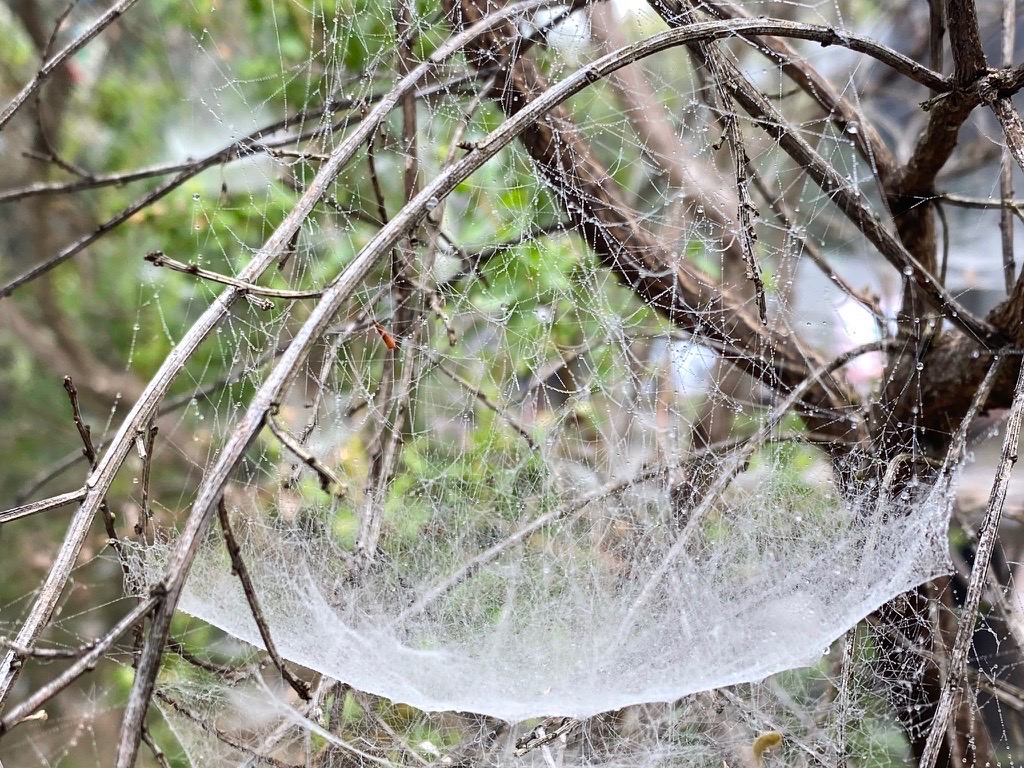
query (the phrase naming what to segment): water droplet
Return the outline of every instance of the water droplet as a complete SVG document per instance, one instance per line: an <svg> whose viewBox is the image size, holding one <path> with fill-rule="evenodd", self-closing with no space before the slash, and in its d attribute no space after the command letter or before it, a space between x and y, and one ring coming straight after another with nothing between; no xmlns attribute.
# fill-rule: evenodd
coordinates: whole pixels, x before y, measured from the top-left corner
<svg viewBox="0 0 1024 768"><path fill-rule="evenodd" d="M859 128L856 123L850 122L846 127L846 131L848 134L855 135L859 132Z"/></svg>
<svg viewBox="0 0 1024 768"><path fill-rule="evenodd" d="M907 276L912 276L913 274L913 268L908 265L903 268L903 274Z"/></svg>
<svg viewBox="0 0 1024 768"><path fill-rule="evenodd" d="M922 371L924 367L924 363L922 362L918 362L915 367L917 371Z"/></svg>
<svg viewBox="0 0 1024 768"><path fill-rule="evenodd" d="M439 200L435 197L430 197L427 201L426 205L428 210L432 210L439 205Z"/></svg>

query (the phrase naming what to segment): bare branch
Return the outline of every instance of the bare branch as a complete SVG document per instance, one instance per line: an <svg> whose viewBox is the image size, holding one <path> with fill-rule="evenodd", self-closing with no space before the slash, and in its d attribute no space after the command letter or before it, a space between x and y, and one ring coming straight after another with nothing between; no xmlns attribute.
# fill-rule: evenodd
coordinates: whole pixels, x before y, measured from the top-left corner
<svg viewBox="0 0 1024 768"><path fill-rule="evenodd" d="M958 85L968 85L985 72L987 63L981 41L981 36L978 24L976 0L945 0L945 15L954 67L953 78Z"/></svg>
<svg viewBox="0 0 1024 768"><path fill-rule="evenodd" d="M986 88L983 95L998 119L1003 129L1007 148L1020 167L1024 170L1024 127L1018 112L1009 98L997 98L993 90Z"/></svg>
<svg viewBox="0 0 1024 768"><path fill-rule="evenodd" d="M165 575L166 597L156 615L143 651L122 729L117 766L127 768L134 762L141 736L141 728L173 610L202 534L206 531L225 482L263 422L268 408L280 395L342 305L369 270L400 239L410 233L428 212L428 202L443 199L457 184L519 134L536 125L540 116L569 96L620 66L675 44L735 34L745 23L748 30L765 30L765 22L715 23L660 34L615 57L608 57L575 74L538 97L427 186L381 230L329 288L259 391L201 486L191 514ZM398 98L394 95L369 114L366 120L337 148L318 175L315 183L247 269L246 280L258 274L269 252L277 256L294 233L294 229L324 192L322 186L334 178L348 152L361 145ZM207 334L239 292L230 288L174 351L149 391L159 395L169 373L177 371L191 347ZM147 400L147 406L134 409L128 423L121 429L130 428L127 441L118 434L105 462L101 462L90 482L98 487L107 477L125 441L130 445L139 426L134 421L153 407ZM431 65L419 65L395 90L398 95ZM807 27L797 31L834 41L834 31ZM649 272L637 275L650 290L656 289ZM91 494L86 499L79 517L90 511ZM452 48L447 44L433 59L451 54ZM670 296L660 292L654 295L664 304ZM493 22L488 18L480 29L487 29ZM800 370L806 362L800 357Z"/></svg>
<svg viewBox="0 0 1024 768"><path fill-rule="evenodd" d="M268 755L257 754L242 742L232 738L214 724L199 717L189 708L162 691L157 691L155 695L161 702L165 704L177 714L207 732L212 734L217 740L244 755L275 768L300 768L300 766L289 764Z"/></svg>
<svg viewBox="0 0 1024 768"><path fill-rule="evenodd" d="M88 671L91 671L117 639L153 610L159 601L155 596L142 601L129 613L100 638L72 665L51 682L37 689L27 698L9 711L0 721L0 737L21 722L32 716L38 709ZM8 653L16 656L20 656L13 648L23 649L23 645L15 640Z"/></svg>
<svg viewBox="0 0 1024 768"><path fill-rule="evenodd" d="M1004 146L1000 163L1000 195L1004 204L1000 213L1001 243L1002 247L1004 280L1006 291L1009 295L1015 281L1015 272L1013 238L1013 208L1005 203L1013 199L1013 175L1008 148ZM1001 64L1004 68L1012 67L1015 44L1016 18L1016 3L1011 0L1004 0L1002 17Z"/></svg>
<svg viewBox="0 0 1024 768"><path fill-rule="evenodd" d="M70 401L74 422L84 445L83 452L89 464L91 469L95 469L97 462L97 454L91 438L91 427L84 423L79 405L78 394L71 376L65 376L63 384ZM100 505L100 510L104 525L109 541L115 548L119 556L122 554L112 513L105 498ZM125 559L121 558L123 564Z"/></svg>
<svg viewBox="0 0 1024 768"><path fill-rule="evenodd" d="M902 243L882 226L877 216L866 205L861 195L846 182L789 124L783 115L735 67L731 67L725 82L737 102L750 114L766 133L776 139L794 161L805 169L811 178L833 201L891 264L910 278L926 295L930 296L952 322L965 332L992 348L1003 345L1006 339L996 327L972 314L955 299ZM678 16L668 14L659 1L653 6L670 25L679 23Z"/></svg>
<svg viewBox="0 0 1024 768"><path fill-rule="evenodd" d="M42 500L25 504L0 512L0 525L20 518L29 516L79 501L86 496L86 488L82 487L78 490L55 496Z"/></svg>
<svg viewBox="0 0 1024 768"><path fill-rule="evenodd" d="M532 451L540 450L538 444L525 426L505 408L491 400L489 396L480 388L475 386L457 373L448 369L439 359L428 353L429 359L442 373L472 395L486 407L505 421L517 432L521 435Z"/></svg>
<svg viewBox="0 0 1024 768"><path fill-rule="evenodd" d="M276 416L279 411L279 407L276 403L266 412L266 424L279 442L288 450L296 456L316 473L320 480L321 487L324 492L339 498L347 495L348 487L337 475L314 456L282 427L277 423Z"/></svg>
<svg viewBox="0 0 1024 768"><path fill-rule="evenodd" d="M977 617L982 593L987 576L992 553L997 540L999 523L1013 466L1016 462L1024 413L1024 368L1021 368L1015 389L1001 455L984 519L980 529L979 541L966 596L960 616L958 632L952 650L936 711L920 762L921 768L934 768L946 730L946 726L961 685Z"/></svg>
<svg viewBox="0 0 1024 768"><path fill-rule="evenodd" d="M186 264L166 257L162 251L153 251L145 255L145 260L157 267L166 267L173 270L236 288L245 295L253 295L292 300L316 298L322 295L322 290L299 290L277 289L261 286L239 279L202 268L194 264Z"/></svg>
<svg viewBox="0 0 1024 768"><path fill-rule="evenodd" d="M135 4L139 0L119 0L92 23L73 41L44 63L35 76L22 89L0 112L0 130L5 125L26 100L42 86L58 69L64 62L79 51Z"/></svg>
<svg viewBox="0 0 1024 768"><path fill-rule="evenodd" d="M225 503L222 498L218 503L218 514L225 542L232 564L232 573L238 577L241 583L252 617L255 622L268 654L284 679L305 702L310 700L309 686L290 672L280 655L274 642L259 602L257 594L242 556L241 549L234 535Z"/></svg>
<svg viewBox="0 0 1024 768"><path fill-rule="evenodd" d="M897 170L898 165L895 157L871 122L865 119L858 106L848 98L837 93L831 82L812 67L782 38L758 35L747 38L755 45L811 98L816 101L840 131L851 138L861 155L870 165L883 187ZM732 0L712 0L704 5L719 18L750 18L750 12ZM941 72L941 66L937 67L933 66L937 72ZM857 129L851 132L851 126Z"/></svg>
<svg viewBox="0 0 1024 768"><path fill-rule="evenodd" d="M158 406L173 381L204 340L227 314L231 307L244 293L230 287L211 306L185 335L150 381L113 439L110 447L87 482L89 492L71 523L62 546L17 637L17 643L31 645L48 621L84 542L93 518L118 470L129 452L139 429L151 422ZM400 82L366 117L348 139L338 146L283 222L240 274L240 279L250 282L278 260L307 216L325 195L337 174L391 110L405 91L412 89L432 66L425 63ZM13 656L7 653L0 664L0 706L6 700L19 674ZM132 754L124 763L125 768L133 763L141 734L142 712L138 712ZM143 706L148 705L148 691Z"/></svg>

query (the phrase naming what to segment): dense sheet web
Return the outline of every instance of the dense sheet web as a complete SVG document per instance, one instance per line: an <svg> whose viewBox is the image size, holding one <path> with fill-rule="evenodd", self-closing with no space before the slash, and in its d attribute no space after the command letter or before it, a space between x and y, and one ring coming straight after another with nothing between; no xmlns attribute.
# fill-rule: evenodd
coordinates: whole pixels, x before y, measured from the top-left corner
<svg viewBox="0 0 1024 768"><path fill-rule="evenodd" d="M520 507L486 532L469 530L451 518L487 511L480 499L462 498L465 507L438 506L424 513L430 520L410 540L384 544L387 554L369 576L355 577L344 571L345 553L323 542L318 547L267 531L252 531L255 580L277 646L285 658L361 689L425 710L478 712L512 722L550 715L584 717L634 704L675 700L692 693L762 679L774 673L815 663L838 637L886 601L946 570L947 486L921 492L908 516L905 501L870 507L840 504L825 481L820 488L784 488L770 476L780 467L761 467L749 488L729 499L707 522L714 530L695 534L685 549L665 534L673 528L659 512L669 505L665 494L653 484L582 506L566 505L547 514L556 521L489 558L479 538L501 539L539 516L526 511L543 507L535 497L519 498ZM215 543L194 568L181 609L249 642L260 645L259 634L238 583ZM415 512L407 499L395 511L395 526ZM482 564L469 575L463 569L476 558Z"/></svg>

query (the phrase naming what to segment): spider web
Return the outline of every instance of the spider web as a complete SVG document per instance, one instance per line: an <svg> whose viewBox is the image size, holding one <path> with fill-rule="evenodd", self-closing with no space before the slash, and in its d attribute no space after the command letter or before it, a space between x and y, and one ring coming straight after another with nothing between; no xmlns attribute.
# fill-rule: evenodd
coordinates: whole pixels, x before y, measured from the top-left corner
<svg viewBox="0 0 1024 768"><path fill-rule="evenodd" d="M819 763L899 764L907 748L881 693L913 680L931 650L914 645L919 613L882 627L864 621L903 593L959 569L935 602L952 616L971 568L947 537L958 491L977 508L978 469L956 448L931 466L916 442L907 456L879 457L858 445L882 390L897 306L913 275L893 270L757 121L738 111L694 51L673 46L576 91L553 122L567 121L645 238L636 249L647 260L631 287L628 247L610 256L594 240L609 225L592 211L605 202L584 181L559 185L524 141L508 143L432 196L421 192L517 119L491 81L496 63L471 47L436 65L351 153L274 259L265 246L400 78L448 42L453 31L434 4L389 6L362 1L348 6L202 10L171 50L189 64L177 83L188 118L168 124L164 161L176 162L237 147L169 197L176 237L144 236L152 265L139 267L125 370L153 373L230 284L248 286L182 368L155 441L122 469L125 540L111 556L87 552L75 581L100 585L106 601L55 620L48 644L72 649L97 634L87 619L144 598L173 571L189 544L186 521L234 444L242 446L218 494L277 653L313 690L303 702L270 662L253 611L217 523L200 532L153 702L190 765L393 763L596 765ZM656 13L627 4L579 10L539 4L511 16L543 81L563 84L629 43L666 33ZM717 45L868 207L884 209L871 162L857 154L858 122L839 127L748 43L735 37ZM686 307L701 320L684 324L642 292L676 268L707 277L770 339L796 339L790 359L766 343L755 351L781 370L801 365L805 384L770 384L713 305ZM126 695L113 683L38 735L4 738L2 760L50 765L104 763L108 701ZM899 123L875 64L849 51L792 41L871 122ZM989 694L982 715L998 722L1012 690L997 668L1016 665L1015 623L985 619L993 657L975 659L973 685ZM749 4L753 16L763 12L885 38L876 12L853 3ZM131 670L142 647L126 635L103 662L108 678ZM991 593L1013 618L1013 553L1004 553ZM757 201L751 228L756 270L743 263L743 195ZM5 604L0 628L14 637L31 601ZM241 437L270 381L280 381L249 440ZM964 193L999 195L984 174L963 181ZM784 740L762 759L757 735L776 731ZM885 658L893 633L904 632L906 658ZM567 166L584 166L577 148L562 147ZM948 265L955 279L966 271L954 250ZM87 748L55 747L73 733ZM123 577L128 597L105 595ZM979 522L964 512L965 542ZM821 392L857 395L824 404ZM1018 745L1004 721L993 732ZM262 277L245 270L262 257ZM746 155L739 180L732 158Z"/></svg>

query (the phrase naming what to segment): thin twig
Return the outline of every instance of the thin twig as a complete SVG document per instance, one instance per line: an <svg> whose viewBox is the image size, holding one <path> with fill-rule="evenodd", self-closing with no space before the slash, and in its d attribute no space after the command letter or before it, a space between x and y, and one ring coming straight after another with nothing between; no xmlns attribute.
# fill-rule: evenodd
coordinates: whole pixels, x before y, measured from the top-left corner
<svg viewBox="0 0 1024 768"><path fill-rule="evenodd" d="M63 63L86 45L101 32L135 4L139 0L119 0L84 30L79 36L41 66L38 72L0 112L0 129L4 126L27 99L48 80Z"/></svg>
<svg viewBox="0 0 1024 768"><path fill-rule="evenodd" d="M961 690L964 670L974 633L980 601L998 534L999 523L1013 466L1016 462L1024 413L1024 366L1022 366L1016 385L1008 419L1002 451L984 519L980 527L980 533L970 580L960 615L958 628L935 713L920 762L920 768L934 768L946 731L947 724L955 701Z"/></svg>
<svg viewBox="0 0 1024 768"><path fill-rule="evenodd" d="M1020 713L1024 713L1024 689L1007 682L998 678L994 678L989 675L984 675L969 667L966 670L972 684L989 693L1002 704L1009 706Z"/></svg>
<svg viewBox="0 0 1024 768"><path fill-rule="evenodd" d="M958 207L973 209L980 209L993 210L1007 207L1018 211L1024 207L1024 199L1012 199L1008 200L1002 199L975 197L948 192L935 195L934 199Z"/></svg>
<svg viewBox="0 0 1024 768"><path fill-rule="evenodd" d="M87 181L91 181L92 177L88 172L61 158L52 147L46 152L42 152L35 150L24 150L21 154L26 158L51 164L71 174ZM37 134L49 147L50 143L50 139L41 125L37 125Z"/></svg>
<svg viewBox="0 0 1024 768"><path fill-rule="evenodd" d="M969 430L987 403L988 398L994 387L999 373L1006 359L1003 354L992 358L984 377L975 390L971 402L950 442L943 464L943 473L949 476L961 462L964 454Z"/></svg>
<svg viewBox="0 0 1024 768"><path fill-rule="evenodd" d="M239 382L256 371L264 362L277 356L280 350L276 345L263 351L254 363L246 362L237 366L226 374L206 384L163 402L157 410L154 416L165 416L191 404L198 399L202 399L227 386ZM66 455L49 468L40 473L27 484L18 490L14 496L15 502L23 502L27 498L85 458L80 449ZM97 450L102 450L107 447L101 443ZM152 455L152 447L148 450Z"/></svg>
<svg viewBox="0 0 1024 768"><path fill-rule="evenodd" d="M229 736L211 721L200 717L188 707L162 691L157 690L154 694L156 698L168 706L177 714L183 717L231 748L259 762L265 763L273 768L300 768L300 766L289 764L268 755L258 754L244 744Z"/></svg>
<svg viewBox="0 0 1024 768"><path fill-rule="evenodd" d="M983 98L995 114L1003 129L1007 149L1011 155L1015 159L1022 170L1024 170L1024 129L1019 114L1010 99L1006 97L1000 97L997 92L986 80L981 85Z"/></svg>
<svg viewBox="0 0 1024 768"><path fill-rule="evenodd" d="M750 163L736 113L731 108L730 92L726 82L730 74L724 65L724 59L715 56L710 44L700 44L699 49L704 52L703 62L710 71L715 84L716 97L719 103L719 119L722 123L732 159L737 197L737 234L745 270L745 278L752 283L760 321L764 326L768 324L765 290L755 252L756 234L754 227L758 212L750 196Z"/></svg>
<svg viewBox="0 0 1024 768"><path fill-rule="evenodd" d="M276 144L287 144L320 134L322 128L308 130L297 136L291 136L275 140L262 140L264 128L218 152L212 154L200 161L187 165L178 173L138 199L56 254L13 278L0 288L0 299L9 296L21 287L29 283L73 257L101 238L203 171L213 166L254 154ZM279 122L289 123L288 119ZM342 129L347 126L335 126Z"/></svg>
<svg viewBox="0 0 1024 768"><path fill-rule="evenodd" d="M68 395L72 409L73 419L82 441L84 445L83 452L90 465L90 469L95 469L97 464L97 454L91 438L91 427L84 423L80 408L77 390L70 376L65 376L63 385ZM114 517L105 498L100 505L100 510L109 541L115 548L119 556L123 554L121 550L114 521ZM122 556L121 561L125 562Z"/></svg>
<svg viewBox="0 0 1024 768"><path fill-rule="evenodd" d="M86 484L89 491L69 525L65 539L18 634L17 642L31 646L50 620L105 495L128 454L139 429L150 422L172 382L242 294L230 287L207 309L172 350L130 411ZM458 48L446 45L435 51L432 62L424 62L392 88L334 151L280 225L239 275L242 280L251 281L280 259L304 221L329 190L338 174L407 91L414 90L435 64L456 53ZM141 656L118 747L117 768L129 768L135 763L144 719L178 592L167 599L168 611L161 611ZM10 651L0 659L0 708L6 701L21 671ZM0 298L60 261L58 257L7 284L0 292ZM508 5L477 29L478 35L503 18L513 17L531 2ZM141 202L100 226L111 228L145 206ZM182 182L176 177L145 199L154 200ZM208 501L201 527L207 528L216 498ZM258 423L250 425L257 430L270 403L264 401L259 410ZM355 285L342 281L344 298L355 289ZM365 270L374 262L374 258L364 258ZM533 6L542 7L544 2L532 0ZM248 140L256 145L258 134ZM64 258L73 254L65 248Z"/></svg>
<svg viewBox="0 0 1024 768"><path fill-rule="evenodd" d="M1003 266L1004 283L1007 294L1011 293L1015 280L1014 239L1014 208L1009 205L1003 205L1000 211L1000 226ZM1000 193L1003 201L1010 201L1013 196L1013 172L1010 151L1004 146L1000 160ZM1012 0L1008 2L1012 6Z"/></svg>
<svg viewBox="0 0 1024 768"><path fill-rule="evenodd" d="M321 487L324 492L339 498L346 496L348 492L348 485L303 446L280 425L275 418L279 411L279 406L275 405L266 412L266 423L268 427L281 444L315 472L319 478Z"/></svg>
<svg viewBox="0 0 1024 768"><path fill-rule="evenodd" d="M853 667L857 644L857 628L855 627L846 632L843 645L843 651L837 705L835 716L836 730L836 755L838 768L846 768L849 764L847 750L847 720L852 717L851 700L851 688L853 684Z"/></svg>
<svg viewBox="0 0 1024 768"><path fill-rule="evenodd" d="M396 307L393 318L393 330L402 340L402 349L398 352L395 337L377 322L376 327L391 354L386 355L378 396L381 403L379 428L372 442L371 465L366 482L355 549L362 566L367 568L375 561L384 514L386 496L392 482L404 442L403 427L420 365L420 339L423 327L420 321L424 306L424 291L415 289L411 278L412 260L411 243L415 235L411 231L407 238L396 243L391 253L391 290ZM400 153L405 159L403 178L403 206L408 205L420 189L419 166L415 101L405 97L401 102L402 130ZM410 24L410 12L405 0L397 0L393 10L398 37L406 42L399 47L398 71L404 76L414 65L411 48L414 32ZM424 267L428 272L434 256L433 239L429 238L432 247L423 256ZM398 364L401 364L401 376L396 380ZM378 202L383 207L383 197Z"/></svg>
<svg viewBox="0 0 1024 768"><path fill-rule="evenodd" d="M303 447L318 424L320 407L328 388L327 384L331 369L336 363L342 345L346 342L351 331L347 330L336 334L326 350L322 360L313 399L306 402L305 406L310 413L310 417L296 441ZM292 487L298 479L299 465L293 465L291 478L284 483L285 487ZM355 323L351 323L349 328L356 328Z"/></svg>
<svg viewBox="0 0 1024 768"><path fill-rule="evenodd" d="M459 254L462 258L465 272L471 272L481 264L486 263L498 255L545 236L560 236L569 234L573 232L571 223L559 220L543 224L536 225L524 231L518 236L509 240L491 245L484 246L472 251L463 251Z"/></svg>
<svg viewBox="0 0 1024 768"><path fill-rule="evenodd" d="M582 721L576 718L564 717L556 727L549 727L555 724L547 720L534 728L516 742L516 747L512 754L516 757L521 757L529 752L552 742L567 734L574 729L582 726Z"/></svg>
<svg viewBox="0 0 1024 768"><path fill-rule="evenodd" d="M376 725L390 737L395 745L401 748L404 753L411 757L414 761L422 766L429 766L433 764L426 760L408 741L395 731L379 713L378 709L365 693L351 689L353 697L365 713L369 715Z"/></svg>
<svg viewBox="0 0 1024 768"><path fill-rule="evenodd" d="M366 319L366 310L356 314L356 320L350 321L343 328L331 329L323 334L334 336L322 359L320 370L316 380L318 384L312 401L306 403L306 408L312 412L297 440L299 444L304 446L317 425L320 406L327 391L326 385L331 368L335 365L341 347L351 336L369 328L376 322L371 319ZM364 307L373 307L388 292L389 288L382 288L365 303ZM292 487L297 479L298 465L294 465L291 477L283 483L284 487Z"/></svg>
<svg viewBox="0 0 1024 768"><path fill-rule="evenodd" d="M157 267L166 267L173 270L208 280L237 288L244 294L248 294L267 297L294 300L319 298L322 294L322 290L299 290L277 289L261 286L233 277L202 268L195 264L187 264L168 258L162 251L152 251L145 255L145 260Z"/></svg>
<svg viewBox="0 0 1024 768"><path fill-rule="evenodd" d="M938 279L942 285L946 285L947 272L950 259L951 242L949 225L945 210L943 205L936 203L935 209L942 228L943 243L942 256L941 262L939 266Z"/></svg>
<svg viewBox="0 0 1024 768"><path fill-rule="evenodd" d="M21 659L33 658L39 660L56 660L79 659L95 648L97 641L93 641L76 648L67 648L63 649L27 647L19 644L7 637L0 635L0 647L11 650Z"/></svg>
<svg viewBox="0 0 1024 768"><path fill-rule="evenodd" d="M866 205L862 195L796 131L772 103L734 66L729 66L723 82L730 90L735 101L743 107L767 135L778 141L781 147L832 200L835 204L892 265L902 272L910 271L908 277L946 313L948 319L970 336L994 349L1005 344L1003 334L989 322L976 316L968 310L915 258ZM700 24L680 26L679 18L657 1L653 6L665 20L678 31L704 26Z"/></svg>
<svg viewBox="0 0 1024 768"><path fill-rule="evenodd" d="M374 143L376 136L375 134L370 136L367 142L367 164L369 172L379 220L376 224L381 225L386 224L388 220L387 210L383 191L380 185L379 177L376 170Z"/></svg>
<svg viewBox="0 0 1024 768"><path fill-rule="evenodd" d="M157 597L151 596L140 603L105 634L94 642L89 650L79 657L77 661L53 680L37 689L27 698L9 711L0 721L0 737L30 716L51 699L87 672L91 671L116 640L150 612L160 602Z"/></svg>
<svg viewBox="0 0 1024 768"><path fill-rule="evenodd" d="M1017 649L1024 650L1024 630L1020 625L1020 620L1013 606L1007 596L1007 592L1014 589L1013 584L1002 584L996 574L994 569L990 567L986 575L986 584L988 592L987 600L995 606L1006 625L1009 636ZM978 533L973 527L960 516L960 526L970 539L977 545ZM1004 514L1004 519L1009 519L1009 515Z"/></svg>
<svg viewBox="0 0 1024 768"><path fill-rule="evenodd" d="M41 471L26 484L17 490L14 495L15 504L24 504L26 500L59 476L85 459L81 449L76 449L57 461L49 467ZM105 446L101 445L101 449Z"/></svg>
<svg viewBox="0 0 1024 768"><path fill-rule="evenodd" d="M305 125L327 115L378 102L387 96L387 92L363 97L333 99L316 109L302 111L262 127L225 147L197 160L153 165L134 170L92 175L89 179L70 182L40 182L0 192L0 204L36 196L67 194L111 186L119 186L168 174L179 174L179 184L212 166L223 165L250 157L254 153L262 151L272 156L277 154L277 147L287 146L322 134L322 127L311 128L294 135L274 136L283 130L296 125ZM489 71L482 70L475 72L467 72L432 84L416 90L416 98L425 98L441 93L447 95L458 94L466 84L488 76ZM304 152L304 157L315 160L320 158ZM344 124L335 127L345 128Z"/></svg>
<svg viewBox="0 0 1024 768"><path fill-rule="evenodd" d="M761 35L747 38L808 96L817 103L840 132L851 138L860 155L868 162L883 188L899 167L897 160L872 123L865 119L857 101L836 91L833 83L812 66L786 41L778 37ZM733 0L712 0L701 5L718 18L750 18L752 12ZM935 75L941 73L941 68L933 67Z"/></svg>
<svg viewBox="0 0 1024 768"><path fill-rule="evenodd" d="M78 399L78 393L70 376L65 376L63 385L68 395L72 409L73 420L83 444L83 453L93 469L97 460L97 455L91 437L91 427L85 423L82 416Z"/></svg>
<svg viewBox="0 0 1024 768"><path fill-rule="evenodd" d="M385 495L393 479L403 441L402 431L408 410L408 400L414 386L413 380L419 366L419 340L421 326L417 323L408 342L402 344L405 352L401 379L392 387L396 356L391 356L383 387L387 391L383 401L390 406L390 414L383 413L378 446L373 459L373 468L367 481L367 486L361 511L359 532L356 544L356 551L364 567L369 567L375 560L383 520ZM407 317L410 322L420 311L416 311Z"/></svg>
<svg viewBox="0 0 1024 768"><path fill-rule="evenodd" d="M181 640L171 637L168 642L167 649L188 663L198 668L230 681L235 682L251 675L257 667L253 665L245 667L237 667L215 663L199 657L187 649Z"/></svg>
<svg viewBox="0 0 1024 768"><path fill-rule="evenodd" d="M87 490L84 486L77 490L38 501L25 504L0 512L0 525L20 518L29 516L79 501L85 497Z"/></svg>
<svg viewBox="0 0 1024 768"><path fill-rule="evenodd" d="M160 768L171 768L164 753L156 743L152 737L147 726L142 733L142 740L149 748Z"/></svg>
<svg viewBox="0 0 1024 768"><path fill-rule="evenodd" d="M751 751L755 758L755 767L759 768L763 766L763 753L781 741L783 727L780 723L774 722L765 715L762 707L754 707L728 688L721 688L715 692L731 703L755 730L763 732L752 742ZM786 729L785 734L786 741L797 746L817 763L828 768L834 768L833 764L826 760L818 749L798 738Z"/></svg>
<svg viewBox="0 0 1024 768"><path fill-rule="evenodd" d="M273 640L248 570L242 557L241 549L232 530L226 505L222 498L218 504L219 518L225 542L232 564L232 573L239 578L252 616L256 624L265 647L274 664L285 680L304 702L310 700L309 686L290 672L280 655Z"/></svg>
<svg viewBox="0 0 1024 768"><path fill-rule="evenodd" d="M864 295L858 291L835 270L812 240L799 233L795 223L795 215L781 192L775 193L770 189L761 174L752 169L752 179L756 189L768 202L770 207L789 237L795 242L797 253L805 254L818 269L834 284L851 298L870 312L876 321L884 325L888 322L876 299Z"/></svg>
<svg viewBox="0 0 1024 768"><path fill-rule="evenodd" d="M474 385L456 372L447 368L445 364L428 352L427 355L437 369L454 382L471 394L486 407L497 415L522 436L524 440L532 451L539 451L540 447L528 429L514 416L505 408L491 400L489 396L479 387Z"/></svg>
<svg viewBox="0 0 1024 768"><path fill-rule="evenodd" d="M450 317L444 308L436 291L431 289L426 291L429 306L438 319L441 321L445 328L447 340L450 347L455 347L457 344L457 335Z"/></svg>
<svg viewBox="0 0 1024 768"><path fill-rule="evenodd" d="M152 423L142 439L145 452L143 460L141 484L141 503L140 518L136 524L136 534L141 537L144 533L145 527L152 519L152 511L150 506L151 474L153 459L153 450L159 427Z"/></svg>
<svg viewBox="0 0 1024 768"><path fill-rule="evenodd" d="M1007 294L1011 294L1015 279L1014 246L1014 230L1011 207L1004 205L1000 213L1000 225L1003 265L1004 283ZM1012 0L1004 0L1002 17L1001 62L1002 67L1008 68L1013 65L1016 25L1016 2ZM1013 173L1009 148L1004 145L1000 159L1000 197L1005 202L1013 199Z"/></svg>

